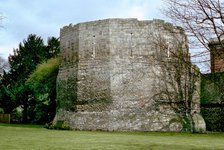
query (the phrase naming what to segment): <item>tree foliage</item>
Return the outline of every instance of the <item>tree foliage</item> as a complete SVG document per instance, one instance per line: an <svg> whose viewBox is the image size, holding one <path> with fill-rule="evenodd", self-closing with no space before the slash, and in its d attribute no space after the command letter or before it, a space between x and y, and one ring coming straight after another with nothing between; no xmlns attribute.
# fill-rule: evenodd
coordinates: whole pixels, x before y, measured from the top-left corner
<svg viewBox="0 0 224 150"><path fill-rule="evenodd" d="M44 62L38 65L35 71L31 74L26 82L26 86L27 86L32 90L34 98L34 102L33 103L35 104L33 120L36 122L41 123L51 122L54 117L56 110L56 100L55 102L56 96L56 80L58 72L59 62L57 58L52 58L45 62Z"/></svg>
<svg viewBox="0 0 224 150"><path fill-rule="evenodd" d="M20 43L18 48L14 50L14 54L9 56L9 66L10 68L8 72L3 74L2 84L1 84L3 89L4 89L2 98L1 101L6 104L4 104L4 108L6 112L11 113L15 108L19 106L22 107L23 111L23 121L26 122L28 118L29 120L28 112L33 111L33 107L34 107L33 101L32 90L29 89L25 84L30 75L36 68L37 64L47 60L52 57L56 57L59 51L59 40L53 37L48 39L48 44L50 45L45 46L42 38L32 34L30 34L27 38L27 39Z"/></svg>
<svg viewBox="0 0 224 150"><path fill-rule="evenodd" d="M8 91L9 94L12 101L15 101L18 106L19 106L20 104L23 109L23 119L26 123L28 114L27 115L29 105L30 97L28 96L32 93L30 93L29 89L26 88L25 83L26 80L34 69L35 69L36 65L42 61L47 59L46 57L45 50L45 46L42 38L32 34L28 36L28 38L21 43L20 42L19 47L18 49L14 49L14 54L10 56L9 57L10 70L7 76L9 76L9 83L7 87Z"/></svg>

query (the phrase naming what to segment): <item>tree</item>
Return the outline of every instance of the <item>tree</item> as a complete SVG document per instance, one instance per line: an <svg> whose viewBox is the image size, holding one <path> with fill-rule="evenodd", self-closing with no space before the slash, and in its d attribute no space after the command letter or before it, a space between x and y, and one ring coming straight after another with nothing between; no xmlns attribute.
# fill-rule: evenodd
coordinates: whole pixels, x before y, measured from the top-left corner
<svg viewBox="0 0 224 150"><path fill-rule="evenodd" d="M47 47L46 45L47 52L46 56L48 56L48 58L56 57L59 53L60 51L60 45L59 38L51 37L49 39L48 37Z"/></svg>
<svg viewBox="0 0 224 150"><path fill-rule="evenodd" d="M165 3L166 7L164 11L166 16L170 18L173 22L183 27L186 32L190 37L189 39L190 39L191 46L194 46L194 48L199 48L201 52L197 54L194 55L194 57L202 57L209 54L210 50L209 43L214 40L216 41L224 48L223 38L224 34L224 18L223 14L224 10L224 2L221 0L165 0ZM209 60L210 59L203 60L200 58L200 62L208 62Z"/></svg>
<svg viewBox="0 0 224 150"><path fill-rule="evenodd" d="M4 112L8 113L6 112L11 109L9 108L11 106L13 106L13 104L11 103L9 103L8 98L5 92L6 90L6 88L3 83L4 83L3 77L6 73L6 72L8 69L8 62L4 59L1 57L0 58L0 109L3 109L4 107ZM7 104L9 107L7 107L6 108Z"/></svg>
<svg viewBox="0 0 224 150"><path fill-rule="evenodd" d="M7 75L7 77L8 75L10 80L8 82L7 89L12 101L15 101L17 104L17 106L21 106L23 109L23 119L25 123L27 120L27 115L29 99L30 92L25 86L25 82L28 77L35 68L37 64L46 59L44 49L45 51L45 47L42 38L32 34L28 36L27 40L24 40L22 44L21 42L18 49L14 49L14 55L10 55L9 58L10 69Z"/></svg>
<svg viewBox="0 0 224 150"><path fill-rule="evenodd" d="M59 62L57 58L52 58L45 62L44 62L38 65L35 71L31 74L26 82L26 85L32 90L34 98L34 104L32 105L34 110L33 113L34 113L34 117L32 120L39 123L46 123L52 121L55 115L56 111L56 80L58 72L59 66Z"/></svg>
<svg viewBox="0 0 224 150"><path fill-rule="evenodd" d="M4 108L4 112L7 113L11 112L13 109L15 105L16 104L12 101L10 101L10 96L8 92L7 87L8 76L6 75L8 70L9 70L9 65L7 61L1 57L0 58L0 108Z"/></svg>
<svg viewBox="0 0 224 150"><path fill-rule="evenodd" d="M25 123L27 120L28 114L28 110L32 104L32 91L28 88L26 87L25 83L27 79L28 79L30 75L36 68L37 64L41 63L41 62L45 61L51 57L57 55L58 51L57 52L59 43L58 39L54 38L49 38L49 43L51 43L51 45L45 46L42 38L32 34L30 34L26 40L19 44L19 48L18 49L14 49L14 54L10 56L9 57L9 61L10 69L8 73L7 73L3 76L4 86L6 90L5 92L6 94L10 99L10 101L15 103L14 107L21 106L23 109L23 119Z"/></svg>

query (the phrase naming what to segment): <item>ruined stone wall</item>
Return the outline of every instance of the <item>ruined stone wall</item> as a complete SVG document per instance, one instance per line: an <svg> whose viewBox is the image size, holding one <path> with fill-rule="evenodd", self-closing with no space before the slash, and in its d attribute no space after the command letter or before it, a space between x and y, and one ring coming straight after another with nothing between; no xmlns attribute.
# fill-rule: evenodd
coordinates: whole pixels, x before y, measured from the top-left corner
<svg viewBox="0 0 224 150"><path fill-rule="evenodd" d="M61 29L61 64L57 81L57 93L58 111L55 120L64 120L72 127L77 129L94 130L130 130L153 131L178 131L182 129L182 125L176 113L167 105L158 105L154 98L158 91L165 90L159 83L159 78L156 76L160 73L161 68L155 59L155 54L158 54L159 48L154 42L160 39L165 39L165 42L170 42L169 46L171 47L175 45L174 39L178 37L183 44L183 51L188 52L186 44L186 37L181 29L159 20L145 21L139 21L136 19L108 19L83 23L67 26ZM168 59L169 55L168 51L160 52L162 60Z"/></svg>

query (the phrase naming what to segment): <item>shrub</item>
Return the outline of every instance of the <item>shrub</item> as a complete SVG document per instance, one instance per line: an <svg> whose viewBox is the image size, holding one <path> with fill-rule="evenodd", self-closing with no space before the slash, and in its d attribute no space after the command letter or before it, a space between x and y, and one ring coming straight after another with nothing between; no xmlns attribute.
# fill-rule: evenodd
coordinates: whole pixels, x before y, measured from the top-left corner
<svg viewBox="0 0 224 150"><path fill-rule="evenodd" d="M224 108L220 107L216 107L214 108L203 108L202 107L201 112L204 118L206 123L206 127L208 131L219 131L223 132L224 130Z"/></svg>
<svg viewBox="0 0 224 150"><path fill-rule="evenodd" d="M64 121L60 120L58 120L54 126L53 122L47 123L45 124L44 128L50 129L63 130L71 130L71 127L65 124Z"/></svg>
<svg viewBox="0 0 224 150"><path fill-rule="evenodd" d="M0 107L0 115L2 113L3 114L4 113L4 109Z"/></svg>

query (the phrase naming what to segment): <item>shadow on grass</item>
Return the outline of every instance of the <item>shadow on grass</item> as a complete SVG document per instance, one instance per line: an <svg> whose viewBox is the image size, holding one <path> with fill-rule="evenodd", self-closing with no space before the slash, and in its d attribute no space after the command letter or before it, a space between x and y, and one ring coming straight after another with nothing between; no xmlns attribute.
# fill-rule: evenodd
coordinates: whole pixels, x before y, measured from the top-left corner
<svg viewBox="0 0 224 150"><path fill-rule="evenodd" d="M21 124L7 123L0 123L0 126L15 127L20 127L33 128L43 128L44 126L44 125L30 124Z"/></svg>

